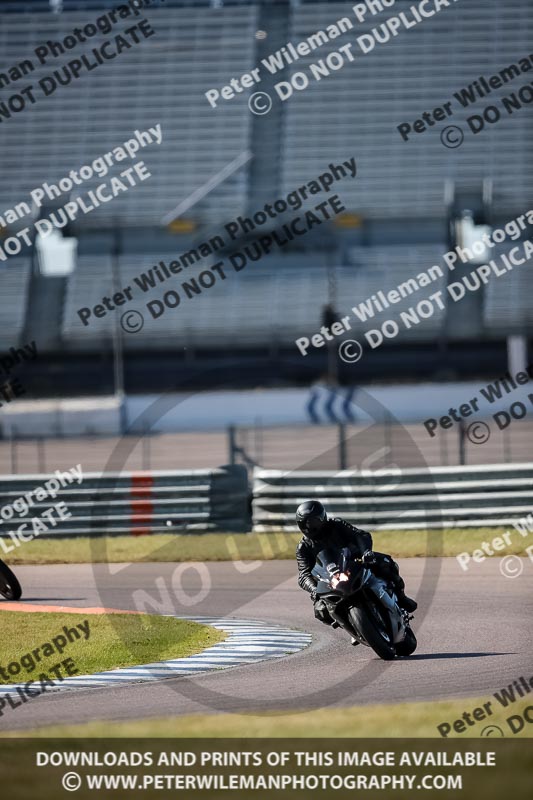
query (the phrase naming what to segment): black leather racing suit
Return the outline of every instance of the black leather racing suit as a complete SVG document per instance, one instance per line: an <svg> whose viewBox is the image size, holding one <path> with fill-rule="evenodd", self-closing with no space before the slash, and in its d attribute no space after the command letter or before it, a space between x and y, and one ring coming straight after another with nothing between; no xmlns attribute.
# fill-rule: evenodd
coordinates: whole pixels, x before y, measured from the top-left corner
<svg viewBox="0 0 533 800"><path fill-rule="evenodd" d="M325 521L320 539L313 540L304 535L298 544L296 552L296 556L298 567L298 583L300 587L310 593L314 599L314 594L317 582L311 573L316 561L317 554L326 547L340 549L349 546L355 557L360 557L368 550L372 550L372 538L371 534L350 524L340 518L332 518ZM390 556L374 552L376 562L371 568L376 575L392 582L399 593L403 594L405 584L399 573L398 565ZM315 615L321 621L327 624L334 622L326 609L325 601L315 600Z"/></svg>

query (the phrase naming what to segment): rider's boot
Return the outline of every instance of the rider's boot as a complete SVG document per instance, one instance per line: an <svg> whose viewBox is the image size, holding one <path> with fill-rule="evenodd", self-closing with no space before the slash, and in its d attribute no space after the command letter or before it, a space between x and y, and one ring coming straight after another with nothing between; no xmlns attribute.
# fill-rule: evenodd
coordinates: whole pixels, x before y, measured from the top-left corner
<svg viewBox="0 0 533 800"><path fill-rule="evenodd" d="M398 605L405 610L410 613L414 612L417 609L418 605L416 601L406 595L403 589L397 591Z"/></svg>
<svg viewBox="0 0 533 800"><path fill-rule="evenodd" d="M416 601L405 594L405 583L402 577L398 574L393 581L398 601L398 605L406 611L410 613L414 612L417 609L418 605Z"/></svg>

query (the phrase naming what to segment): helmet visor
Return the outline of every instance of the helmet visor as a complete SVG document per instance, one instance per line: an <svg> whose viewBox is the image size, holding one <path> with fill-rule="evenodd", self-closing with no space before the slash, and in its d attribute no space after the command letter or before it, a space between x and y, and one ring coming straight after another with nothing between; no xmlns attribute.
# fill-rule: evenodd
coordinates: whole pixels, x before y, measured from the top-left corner
<svg viewBox="0 0 533 800"><path fill-rule="evenodd" d="M306 533L312 538L318 538L323 530L325 519L325 514L319 516L311 516L307 519L306 524Z"/></svg>

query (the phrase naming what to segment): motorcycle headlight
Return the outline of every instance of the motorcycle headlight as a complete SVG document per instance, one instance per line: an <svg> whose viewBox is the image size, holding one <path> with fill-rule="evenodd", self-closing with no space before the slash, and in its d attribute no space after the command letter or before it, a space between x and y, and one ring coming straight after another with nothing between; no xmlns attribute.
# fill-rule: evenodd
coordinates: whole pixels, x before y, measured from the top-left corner
<svg viewBox="0 0 533 800"><path fill-rule="evenodd" d="M338 584L348 581L349 577L349 573L340 572L331 577L331 584L333 589L337 588Z"/></svg>

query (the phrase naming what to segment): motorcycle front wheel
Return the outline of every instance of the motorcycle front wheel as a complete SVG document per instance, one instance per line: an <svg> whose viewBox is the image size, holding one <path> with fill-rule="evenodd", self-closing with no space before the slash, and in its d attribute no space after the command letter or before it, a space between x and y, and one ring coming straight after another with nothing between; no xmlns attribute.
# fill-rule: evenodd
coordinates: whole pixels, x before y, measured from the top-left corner
<svg viewBox="0 0 533 800"><path fill-rule="evenodd" d="M404 640L396 645L396 653L398 656L405 657L409 656L416 650L417 646L417 640L415 635L409 626L407 628L406 635Z"/></svg>
<svg viewBox="0 0 533 800"><path fill-rule="evenodd" d="M384 660L393 660L396 654L396 649L389 636L385 628L384 623L374 618L367 608L352 607L349 611L349 615L351 623L357 631L359 631L365 640L378 656Z"/></svg>
<svg viewBox="0 0 533 800"><path fill-rule="evenodd" d="M0 560L0 595L7 600L14 601L19 600L22 594L22 590L19 582L14 574L8 566L4 562Z"/></svg>

